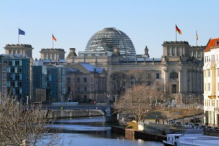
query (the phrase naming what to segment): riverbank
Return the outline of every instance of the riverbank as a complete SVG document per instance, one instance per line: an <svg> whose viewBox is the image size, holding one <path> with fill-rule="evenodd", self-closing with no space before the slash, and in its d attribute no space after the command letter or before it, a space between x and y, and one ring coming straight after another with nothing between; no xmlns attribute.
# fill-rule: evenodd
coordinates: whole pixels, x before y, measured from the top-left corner
<svg viewBox="0 0 219 146"><path fill-rule="evenodd" d="M55 119L70 118L86 117L103 116L106 114L101 110L99 109L67 109L63 110L53 109L51 110L47 110L46 113L47 113L46 116L48 118L54 119L55 117Z"/></svg>
<svg viewBox="0 0 219 146"><path fill-rule="evenodd" d="M131 139L140 139L148 141L155 141L162 142L165 136L165 135L156 134L148 132L143 131L139 131L131 129L129 129L119 126L112 126L111 128L111 132L114 133L122 135L126 138Z"/></svg>

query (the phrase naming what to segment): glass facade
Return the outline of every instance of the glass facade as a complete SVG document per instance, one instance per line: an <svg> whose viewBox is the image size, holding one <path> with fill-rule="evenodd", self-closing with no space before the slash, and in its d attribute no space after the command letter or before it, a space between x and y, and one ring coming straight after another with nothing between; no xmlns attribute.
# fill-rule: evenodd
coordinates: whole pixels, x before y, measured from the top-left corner
<svg viewBox="0 0 219 146"><path fill-rule="evenodd" d="M126 57L136 55L135 49L133 44L130 38L123 32L115 28L104 28L104 29L94 34L89 41L86 48L86 51L109 51L113 52L113 48L116 47L120 48L119 49L120 55L123 55L121 56Z"/></svg>

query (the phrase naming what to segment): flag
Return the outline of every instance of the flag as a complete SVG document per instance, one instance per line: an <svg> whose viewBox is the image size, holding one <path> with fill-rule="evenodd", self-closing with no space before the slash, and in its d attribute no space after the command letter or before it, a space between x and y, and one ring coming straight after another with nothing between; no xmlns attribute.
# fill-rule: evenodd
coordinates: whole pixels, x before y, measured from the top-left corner
<svg viewBox="0 0 219 146"><path fill-rule="evenodd" d="M196 40L198 40L198 35L196 30Z"/></svg>
<svg viewBox="0 0 219 146"><path fill-rule="evenodd" d="M182 32L177 26L176 24L176 32L177 30L179 34L182 34Z"/></svg>
<svg viewBox="0 0 219 146"><path fill-rule="evenodd" d="M57 41L53 34L52 35L52 40Z"/></svg>
<svg viewBox="0 0 219 146"><path fill-rule="evenodd" d="M25 32L22 30L18 28L18 34L21 35L25 35Z"/></svg>

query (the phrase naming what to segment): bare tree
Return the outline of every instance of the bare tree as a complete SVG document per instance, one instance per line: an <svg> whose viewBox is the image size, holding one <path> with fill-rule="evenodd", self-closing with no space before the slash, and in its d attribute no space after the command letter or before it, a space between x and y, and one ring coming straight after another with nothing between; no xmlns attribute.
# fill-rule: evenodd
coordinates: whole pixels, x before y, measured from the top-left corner
<svg viewBox="0 0 219 146"><path fill-rule="evenodd" d="M127 73L128 77L128 81L130 85L130 86L134 85L138 85L145 84L145 86L148 82L148 75L147 77L148 73L144 70L131 70Z"/></svg>
<svg viewBox="0 0 219 146"><path fill-rule="evenodd" d="M131 88L126 90L125 92L120 98L114 105L115 110L116 112L126 114L134 117L136 121L144 121L144 119L148 112L155 108L156 108L156 99L157 99L163 96L163 91L158 89L156 85L147 86L145 85L136 85L138 86L134 86Z"/></svg>
<svg viewBox="0 0 219 146"><path fill-rule="evenodd" d="M0 145L15 145L20 146L22 142L22 140L28 140L31 144L35 145L42 137L43 135L48 134L50 125L53 120L49 121L45 118L46 112L39 107L33 107L35 106L28 107L29 109L26 108L17 102L12 98L8 98L2 99L1 97L0 114ZM53 145L55 141L54 135L52 134L50 138L51 138L46 145Z"/></svg>
<svg viewBox="0 0 219 146"><path fill-rule="evenodd" d="M118 72L113 72L110 77L111 77L111 91L113 95L120 95L125 91L127 80L127 75L126 73L121 71L116 71Z"/></svg>

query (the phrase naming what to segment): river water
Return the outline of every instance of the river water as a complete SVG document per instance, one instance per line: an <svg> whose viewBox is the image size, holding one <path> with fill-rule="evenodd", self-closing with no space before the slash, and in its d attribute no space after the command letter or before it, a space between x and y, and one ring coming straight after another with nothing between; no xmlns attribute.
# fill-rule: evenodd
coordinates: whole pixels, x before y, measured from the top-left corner
<svg viewBox="0 0 219 146"><path fill-rule="evenodd" d="M60 128L66 130L64 133L59 134L60 140L59 139L59 144L68 146L124 146L163 146L163 144L158 142L147 141L139 140L135 140L125 139L123 136L111 133L111 126L110 124L105 122L105 117L89 117L87 118L83 118L65 119L57 120L55 124L52 126L55 128Z"/></svg>

